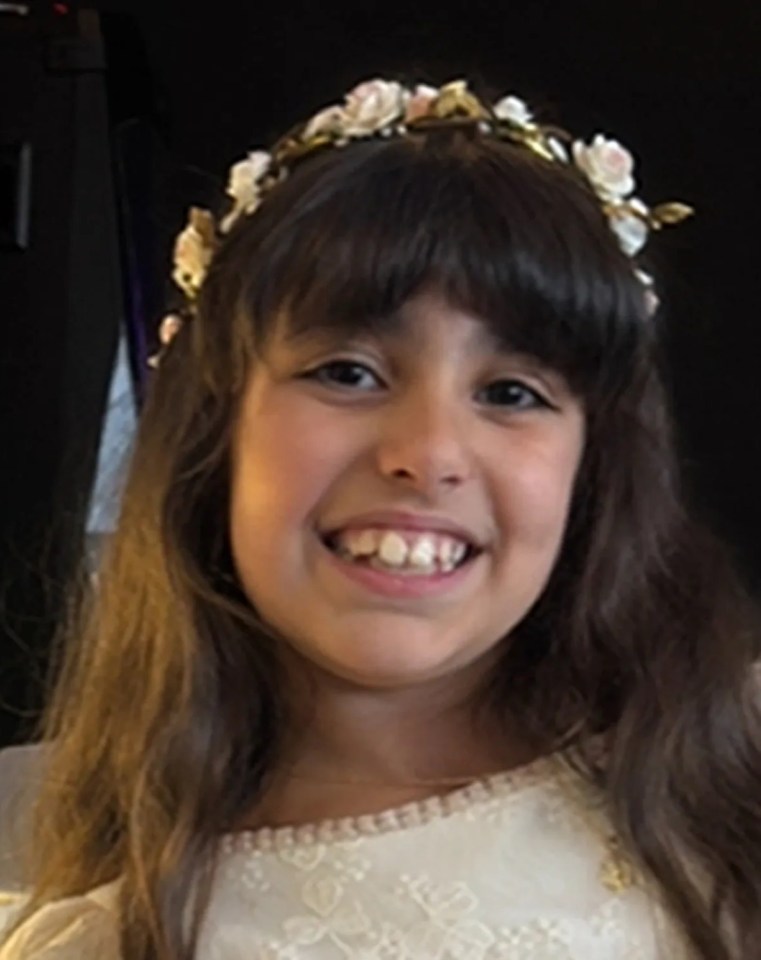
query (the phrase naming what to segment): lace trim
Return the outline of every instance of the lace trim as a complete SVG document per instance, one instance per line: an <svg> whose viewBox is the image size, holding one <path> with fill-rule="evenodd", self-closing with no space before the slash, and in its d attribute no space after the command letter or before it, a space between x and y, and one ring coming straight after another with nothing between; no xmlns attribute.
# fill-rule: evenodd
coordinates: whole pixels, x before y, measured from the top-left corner
<svg viewBox="0 0 761 960"><path fill-rule="evenodd" d="M330 819L301 825L238 831L221 835L221 846L224 853L261 852L301 845L321 844L351 840L415 827L453 814L489 800L498 795L514 794L530 789L556 775L563 756L559 753L540 757L531 762L509 770L489 775L448 793L414 801L376 813Z"/></svg>

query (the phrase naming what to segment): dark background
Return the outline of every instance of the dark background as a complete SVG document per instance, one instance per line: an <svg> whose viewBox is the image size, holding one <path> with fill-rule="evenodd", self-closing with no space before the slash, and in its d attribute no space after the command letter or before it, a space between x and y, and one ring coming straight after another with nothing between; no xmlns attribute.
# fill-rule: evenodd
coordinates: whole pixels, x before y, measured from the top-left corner
<svg viewBox="0 0 761 960"><path fill-rule="evenodd" d="M646 201L683 200L698 209L696 219L654 238L651 245L666 272L665 309L668 366L686 475L697 508L729 540L752 589L761 587L761 500L757 465L761 403L758 275L760 7L756 0L732 0L719 4L633 0L629 3L474 0L456 3L290 2L264 4L223 0L193 6L173 0L102 0L99 18L79 16L75 4L37 3L24 24L0 18L0 150L4 151L3 219L8 219L7 170L19 142L31 143L33 153L28 244L20 250L6 240L0 252L0 399L0 743L23 739L35 714L50 635L61 610L62 586L78 556L83 506L87 503L119 325L129 329L138 400L150 337L167 296L171 244L190 203L208 204L224 185L227 168L251 146L262 145L366 78L378 75L439 83L462 76L485 82L497 93L513 92L581 137L604 131L637 155L640 192Z"/></svg>

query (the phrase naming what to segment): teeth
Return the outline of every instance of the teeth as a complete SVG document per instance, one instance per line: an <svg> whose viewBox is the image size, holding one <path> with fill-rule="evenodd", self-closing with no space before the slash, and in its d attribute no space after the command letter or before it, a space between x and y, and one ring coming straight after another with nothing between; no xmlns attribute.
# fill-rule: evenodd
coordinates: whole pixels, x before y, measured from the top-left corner
<svg viewBox="0 0 761 960"><path fill-rule="evenodd" d="M374 532L370 530L365 530L358 533L351 544L351 551L353 555L358 557L367 556L371 556L376 553L377 545L377 538Z"/></svg>
<svg viewBox="0 0 761 960"><path fill-rule="evenodd" d="M337 549L348 559L367 559L370 565L378 569L403 569L411 575L429 575L438 571L451 572L464 558L468 549L467 544L447 536L429 533L418 535L387 530L366 529L361 531L344 531L337 537Z"/></svg>
<svg viewBox="0 0 761 960"><path fill-rule="evenodd" d="M406 562L408 555L408 548L404 539L397 533L391 532L386 534L381 538L378 553L378 558L387 565L394 566L401 566Z"/></svg>
<svg viewBox="0 0 761 960"><path fill-rule="evenodd" d="M453 565L459 564L462 560L467 552L468 548L466 544L462 542L452 542L452 550L451 561Z"/></svg>
<svg viewBox="0 0 761 960"><path fill-rule="evenodd" d="M442 564L445 565L452 563L455 555L456 543L452 540L447 538L441 541L439 547L439 557Z"/></svg>
<svg viewBox="0 0 761 960"><path fill-rule="evenodd" d="M437 557L437 545L433 539L424 537L418 540L411 549L407 558L409 563L416 567L423 567L432 565Z"/></svg>

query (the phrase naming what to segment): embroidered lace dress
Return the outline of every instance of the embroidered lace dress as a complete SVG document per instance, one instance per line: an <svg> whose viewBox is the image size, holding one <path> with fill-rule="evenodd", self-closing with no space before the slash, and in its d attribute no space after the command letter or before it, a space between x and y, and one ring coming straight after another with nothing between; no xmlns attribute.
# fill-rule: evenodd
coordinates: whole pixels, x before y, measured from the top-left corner
<svg viewBox="0 0 761 960"><path fill-rule="evenodd" d="M653 894L620 854L603 813L590 791L560 756L554 756L488 778L451 793L376 814L293 828L266 829L222 837L220 869L199 941L197 960L561 960L690 960L690 955ZM0 950L0 960L117 960L119 954L114 921L116 882L46 906L25 923ZM0 928L17 913L24 895L11 891L0 900Z"/></svg>

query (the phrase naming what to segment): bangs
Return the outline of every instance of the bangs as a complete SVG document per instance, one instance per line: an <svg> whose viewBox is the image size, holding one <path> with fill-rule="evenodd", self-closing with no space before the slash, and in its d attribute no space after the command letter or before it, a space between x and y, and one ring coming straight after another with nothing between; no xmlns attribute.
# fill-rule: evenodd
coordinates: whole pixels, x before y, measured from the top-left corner
<svg viewBox="0 0 761 960"><path fill-rule="evenodd" d="M339 338L391 332L404 304L417 293L433 287L453 305L481 318L496 342L507 350L523 353L562 373L573 390L585 395L603 386L633 354L644 319L644 300L630 260L621 252L595 197L570 171L494 141L430 137L361 144L310 159L267 198L250 222L247 265L243 286L244 313L254 321L255 348L260 350L277 317L285 318L288 333L297 336L317 329Z"/></svg>

